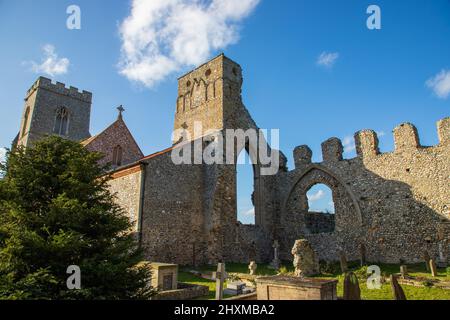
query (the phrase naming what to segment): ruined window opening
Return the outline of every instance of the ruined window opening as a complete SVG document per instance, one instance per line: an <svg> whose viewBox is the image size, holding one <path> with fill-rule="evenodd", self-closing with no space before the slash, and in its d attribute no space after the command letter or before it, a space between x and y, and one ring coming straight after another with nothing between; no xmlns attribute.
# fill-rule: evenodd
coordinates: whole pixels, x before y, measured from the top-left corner
<svg viewBox="0 0 450 320"><path fill-rule="evenodd" d="M335 227L335 207L333 197L333 192L330 187L324 184L315 184L309 188L306 194L308 204L308 213L306 219L307 228L310 232L315 234L320 233L329 233L334 231Z"/></svg>
<svg viewBox="0 0 450 320"><path fill-rule="evenodd" d="M54 133L59 135L66 136L68 132L69 114L68 110L64 107L60 107L57 111L55 120Z"/></svg>
<svg viewBox="0 0 450 320"><path fill-rule="evenodd" d="M255 225L255 209L253 201L254 181L254 168L249 156L245 149L240 153L236 166L236 191L237 213L237 220L243 224L248 225Z"/></svg>
<svg viewBox="0 0 450 320"><path fill-rule="evenodd" d="M114 166L120 166L122 163L122 154L123 152L121 146L120 147L119 145L115 147L113 151L113 160L112 162Z"/></svg>
<svg viewBox="0 0 450 320"><path fill-rule="evenodd" d="M30 109L31 108L27 107L24 118L24 121L22 130L21 137L24 137L25 133L26 134L28 121L29 117Z"/></svg>

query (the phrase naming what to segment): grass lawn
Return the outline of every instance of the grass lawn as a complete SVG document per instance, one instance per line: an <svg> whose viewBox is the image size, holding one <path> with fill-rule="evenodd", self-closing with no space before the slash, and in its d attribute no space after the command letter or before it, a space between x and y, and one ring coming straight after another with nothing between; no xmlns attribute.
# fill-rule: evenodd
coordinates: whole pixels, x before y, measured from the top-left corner
<svg viewBox="0 0 450 320"><path fill-rule="evenodd" d="M368 289L365 280L366 267L360 267L358 263L354 262L349 262L349 269L357 274L360 285L362 298L366 300L393 300L391 288L389 283L384 283L380 289ZM450 300L450 290L447 290L435 287L417 287L406 285L401 285L408 300ZM203 266L195 268L186 268L179 273L179 281L194 284L204 285L209 287L209 295L201 299L214 299L215 293L215 282L198 277L186 271L192 269L203 272L210 272L215 271L216 266ZM340 271L338 262L322 268L323 272L318 278L335 279L339 281L337 289L339 297L343 295L343 282L344 278ZM408 265L408 272L410 276L421 278L424 282L428 279L432 279L431 274L427 272L424 264L416 264L414 265ZM380 268L383 276L387 278L391 274L399 273L399 265L393 264L377 264ZM244 264L229 263L225 266L228 273L248 273L248 266ZM275 275L276 271L268 267L268 265L259 264L257 270L257 275ZM450 274L444 269L438 269L438 275L437 279L450 281ZM285 273L293 272L293 268L291 263L285 263L281 269Z"/></svg>

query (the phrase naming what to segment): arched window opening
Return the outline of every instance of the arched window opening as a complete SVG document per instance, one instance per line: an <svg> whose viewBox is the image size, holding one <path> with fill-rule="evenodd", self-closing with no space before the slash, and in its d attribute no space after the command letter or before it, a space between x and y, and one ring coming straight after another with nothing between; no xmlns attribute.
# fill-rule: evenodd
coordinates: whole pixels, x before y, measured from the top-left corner
<svg viewBox="0 0 450 320"><path fill-rule="evenodd" d="M250 225L255 225L255 209L252 197L254 189L254 173L253 166L247 153L244 149L240 154L236 166L236 189L237 211L237 220L243 224Z"/></svg>
<svg viewBox="0 0 450 320"><path fill-rule="evenodd" d="M112 164L115 166L121 166L122 164L122 154L123 152L121 146L117 145L113 150L113 159Z"/></svg>
<svg viewBox="0 0 450 320"><path fill-rule="evenodd" d="M308 212L306 221L307 227L311 233L326 233L333 232L335 228L335 207L333 199L333 192L326 184L316 184L309 189L306 194L308 202Z"/></svg>
<svg viewBox="0 0 450 320"><path fill-rule="evenodd" d="M29 118L30 109L31 108L27 107L24 117L23 127L22 128L21 137L24 137L26 133L27 129L28 122Z"/></svg>
<svg viewBox="0 0 450 320"><path fill-rule="evenodd" d="M64 107L62 107L57 110L55 121L54 132L54 133L60 135L64 136L67 135L68 131L69 114L68 110Z"/></svg>

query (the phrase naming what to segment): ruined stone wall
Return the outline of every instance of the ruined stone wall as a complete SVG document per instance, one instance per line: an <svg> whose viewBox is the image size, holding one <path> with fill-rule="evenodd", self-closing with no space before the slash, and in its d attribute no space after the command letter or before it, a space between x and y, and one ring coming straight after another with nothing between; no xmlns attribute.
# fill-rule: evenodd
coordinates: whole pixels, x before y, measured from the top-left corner
<svg viewBox="0 0 450 320"><path fill-rule="evenodd" d="M403 124L394 129L395 151L388 153L379 153L378 140L375 131L365 130L355 134L358 157L351 159L342 159L342 145L339 139L333 138L322 144L323 162L318 164L311 163L311 152L308 147L302 146L295 149L294 154L296 169L289 172L280 174L278 178L280 194L285 194L280 209L280 218L276 236L281 239L283 258L290 258L289 251L295 239L304 237L310 240L321 259L336 260L338 250L343 249L351 259L358 259L358 245L363 242L367 249L368 260L397 263L401 261L420 262L423 251L428 250L432 257L438 258L441 246L441 256L449 257L450 179L450 117L438 122L439 145L430 147L421 147L416 128L410 124ZM332 189L336 212L335 216L336 226L335 231L330 233L312 234L306 226L305 217L308 213L305 206L307 189L317 183L324 183Z"/></svg>

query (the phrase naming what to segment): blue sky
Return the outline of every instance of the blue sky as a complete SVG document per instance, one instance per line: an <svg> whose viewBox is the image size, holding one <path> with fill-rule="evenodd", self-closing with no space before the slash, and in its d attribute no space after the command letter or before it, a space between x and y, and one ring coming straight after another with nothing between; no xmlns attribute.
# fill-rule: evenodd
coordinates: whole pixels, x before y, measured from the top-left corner
<svg viewBox="0 0 450 320"><path fill-rule="evenodd" d="M153 25L164 24L172 17L171 25L187 27L173 32L158 44L164 58L160 64L151 63L158 57L152 56L148 65L150 72L143 74L132 65L141 62L139 54L150 54L144 50L135 52L136 34L148 35L145 30L160 32L159 27L151 28L139 14L164 1L152 0L133 16L129 1L62 1L0 0L0 65L0 146L8 146L18 131L25 92L40 74L94 93L91 126L91 134L99 132L116 118L116 108L120 103L126 107L125 120L145 153L149 154L169 146L177 91L176 77L193 68L195 64L223 52L242 66L244 73L243 100L260 128L280 128L280 149L287 155L292 169L292 150L296 145L308 144L313 151L315 161L321 161L320 143L334 135L347 142L347 158L354 157L351 135L361 129L370 128L380 132L381 151L391 151L393 146L392 129L401 122L413 122L418 128L422 145L437 144L436 121L450 115L450 0L398 0L394 1L332 0L239 0L229 0L226 5L221 0L199 1L180 0ZM381 7L382 30L369 30L366 26L366 9L371 3ZM71 3L81 7L81 30L66 29L66 9ZM249 211L250 170L243 170L243 183L241 187L240 212ZM51 58L58 63L52 70L53 76L46 75L42 62L45 44ZM123 26L128 16L131 27L124 31ZM127 38L126 59L128 64L124 66L124 48ZM178 49L166 50L172 44L179 44ZM206 35L205 39L193 39L198 35ZM317 63L322 53L322 63Z"/></svg>

